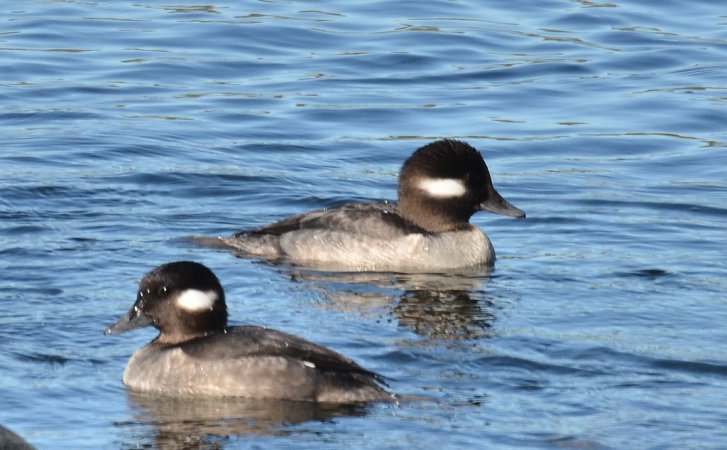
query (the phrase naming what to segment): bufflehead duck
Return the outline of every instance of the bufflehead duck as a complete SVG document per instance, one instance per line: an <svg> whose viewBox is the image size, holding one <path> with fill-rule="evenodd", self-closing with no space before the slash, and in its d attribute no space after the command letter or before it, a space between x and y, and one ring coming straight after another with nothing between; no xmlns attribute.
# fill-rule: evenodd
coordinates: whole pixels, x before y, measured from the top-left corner
<svg viewBox="0 0 727 450"><path fill-rule="evenodd" d="M131 357L123 374L123 383L132 390L166 395L231 396L250 398L343 403L391 400L392 396L379 385L384 383L380 376L363 368L351 360L327 348L283 332L256 326L227 327L227 311L224 292L217 277L210 269L199 263L182 261L161 265L144 276L140 284L136 302L127 315L106 330L105 334L119 333L152 324L161 333Z"/></svg>
<svg viewBox="0 0 727 450"><path fill-rule="evenodd" d="M399 175L398 204L384 203L352 204L304 213L257 229L239 232L230 237L213 240L202 238L195 239L198 243L235 248L243 256L286 260L295 264L340 270L423 272L494 264L494 249L487 235L468 221L476 211L486 211L523 219L526 213L507 202L493 187L490 174L481 153L465 142L446 139L430 143L418 149L404 162Z"/></svg>

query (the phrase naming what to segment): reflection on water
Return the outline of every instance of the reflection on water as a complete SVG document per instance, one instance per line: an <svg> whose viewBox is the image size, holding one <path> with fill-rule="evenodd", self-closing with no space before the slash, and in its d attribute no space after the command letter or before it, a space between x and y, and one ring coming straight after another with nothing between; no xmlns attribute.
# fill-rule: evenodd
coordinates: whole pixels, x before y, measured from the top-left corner
<svg viewBox="0 0 727 450"><path fill-rule="evenodd" d="M364 416L368 410L368 406L363 404L344 405L272 400L259 400L236 398L172 397L148 395L127 391L130 406L134 412L134 418L130 424L116 423L117 427L123 428L130 425L143 431L141 436L136 435L126 439L124 447L150 446L154 448L218 448L225 439L231 436L260 435L279 436L295 432L284 425L300 423L307 421L328 421L337 417Z"/></svg>
<svg viewBox="0 0 727 450"><path fill-rule="evenodd" d="M480 301L474 299L465 291L407 291L401 297L395 311L400 326L411 328L418 334L429 337L448 338L467 338L486 337L495 317L492 313L486 311Z"/></svg>
<svg viewBox="0 0 727 450"><path fill-rule="evenodd" d="M418 334L429 338L468 339L487 336L495 317L491 310L492 302L488 300L483 289L490 271L487 266L434 274L424 274L324 272L287 266L282 272L305 288L314 290L321 294L335 309L354 312L365 315L373 309L379 312L384 309L396 318L399 326L409 328Z"/></svg>

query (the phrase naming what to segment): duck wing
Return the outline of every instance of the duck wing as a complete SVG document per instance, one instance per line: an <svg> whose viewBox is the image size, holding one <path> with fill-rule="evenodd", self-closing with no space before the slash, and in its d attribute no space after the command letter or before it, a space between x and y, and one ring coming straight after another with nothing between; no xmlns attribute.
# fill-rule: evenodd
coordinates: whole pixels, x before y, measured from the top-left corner
<svg viewBox="0 0 727 450"><path fill-rule="evenodd" d="M365 375L385 385L383 377L376 373L363 368L352 360L334 351L291 334L267 328L254 326L238 326L229 328L227 332L208 336L186 342L182 348L184 352L193 357L204 359L235 359L253 357L285 357L299 360L322 371Z"/></svg>
<svg viewBox="0 0 727 450"><path fill-rule="evenodd" d="M308 212L285 219L275 223L251 230L244 230L237 233L233 237L251 236L250 237L269 235L279 236L292 231L321 229L329 231L341 231L381 238L390 238L412 233L424 233L424 230L408 221L401 216L396 205L387 203L370 203L366 204L350 204Z"/></svg>

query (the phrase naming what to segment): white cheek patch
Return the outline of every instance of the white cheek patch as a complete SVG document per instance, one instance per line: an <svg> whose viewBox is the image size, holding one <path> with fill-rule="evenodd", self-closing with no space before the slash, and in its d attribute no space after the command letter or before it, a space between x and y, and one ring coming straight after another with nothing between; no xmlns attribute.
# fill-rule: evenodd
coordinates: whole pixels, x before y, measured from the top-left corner
<svg viewBox="0 0 727 450"><path fill-rule="evenodd" d="M418 187L428 193L430 196L439 198L456 197L462 196L466 192L466 188L462 180L450 178L423 178L418 182Z"/></svg>
<svg viewBox="0 0 727 450"><path fill-rule="evenodd" d="M218 297L214 291L204 291L193 289L187 289L180 294L176 301L178 307L184 310L194 312L196 311L211 310Z"/></svg>

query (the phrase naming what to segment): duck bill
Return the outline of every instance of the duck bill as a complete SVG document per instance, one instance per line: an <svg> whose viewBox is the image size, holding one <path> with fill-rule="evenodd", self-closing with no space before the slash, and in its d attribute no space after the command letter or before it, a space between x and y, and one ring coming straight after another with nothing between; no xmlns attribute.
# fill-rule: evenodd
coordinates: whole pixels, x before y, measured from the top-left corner
<svg viewBox="0 0 727 450"><path fill-rule="evenodd" d="M140 308L134 306L127 314L114 324L106 329L104 333L105 335L121 333L143 327L152 324L152 320L146 315L141 312Z"/></svg>
<svg viewBox="0 0 727 450"><path fill-rule="evenodd" d="M488 211L497 214L517 218L524 218L526 215L524 211L511 204L506 200L493 188L490 193L487 199L479 205L479 210Z"/></svg>

